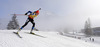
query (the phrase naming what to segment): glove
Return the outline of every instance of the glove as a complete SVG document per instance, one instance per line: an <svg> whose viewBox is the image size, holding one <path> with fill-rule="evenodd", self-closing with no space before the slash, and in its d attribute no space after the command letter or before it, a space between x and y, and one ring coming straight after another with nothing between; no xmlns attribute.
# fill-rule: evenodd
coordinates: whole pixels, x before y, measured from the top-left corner
<svg viewBox="0 0 100 47"><path fill-rule="evenodd" d="M41 10L41 8L38 9Z"/></svg>
<svg viewBox="0 0 100 47"><path fill-rule="evenodd" d="M27 13L24 14L27 15Z"/></svg>

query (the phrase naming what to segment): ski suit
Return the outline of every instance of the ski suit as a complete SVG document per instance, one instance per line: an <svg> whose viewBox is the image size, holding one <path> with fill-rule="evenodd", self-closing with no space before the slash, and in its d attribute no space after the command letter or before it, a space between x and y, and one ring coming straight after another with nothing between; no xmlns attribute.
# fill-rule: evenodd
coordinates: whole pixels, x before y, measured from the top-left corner
<svg viewBox="0 0 100 47"><path fill-rule="evenodd" d="M34 18L39 14L39 10L36 11L32 12L33 11L29 11L26 13L25 14L26 16L29 12L30 14L29 13L28 17L25 23L20 29L23 29L30 21L33 25L31 30L33 30L35 26Z"/></svg>

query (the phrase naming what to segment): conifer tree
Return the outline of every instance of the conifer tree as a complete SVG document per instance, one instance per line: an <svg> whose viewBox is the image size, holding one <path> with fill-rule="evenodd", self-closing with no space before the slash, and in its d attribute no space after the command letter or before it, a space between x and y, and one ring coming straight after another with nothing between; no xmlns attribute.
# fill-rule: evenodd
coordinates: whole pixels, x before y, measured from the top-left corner
<svg viewBox="0 0 100 47"><path fill-rule="evenodd" d="M11 21L8 23L7 28L8 29L19 29L19 25L17 19L16 18L16 14L14 14Z"/></svg>

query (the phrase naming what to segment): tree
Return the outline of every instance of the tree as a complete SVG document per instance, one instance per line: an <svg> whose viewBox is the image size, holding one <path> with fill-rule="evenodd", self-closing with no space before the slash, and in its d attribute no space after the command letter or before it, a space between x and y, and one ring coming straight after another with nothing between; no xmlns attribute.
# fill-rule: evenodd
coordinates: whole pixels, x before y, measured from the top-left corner
<svg viewBox="0 0 100 47"><path fill-rule="evenodd" d="M90 19L89 19L85 22L84 33L88 36L94 35L93 34L93 32L91 26Z"/></svg>
<svg viewBox="0 0 100 47"><path fill-rule="evenodd" d="M8 23L7 28L8 29L19 29L19 25L17 19L16 18L16 14L13 15L15 16L13 16L11 21Z"/></svg>

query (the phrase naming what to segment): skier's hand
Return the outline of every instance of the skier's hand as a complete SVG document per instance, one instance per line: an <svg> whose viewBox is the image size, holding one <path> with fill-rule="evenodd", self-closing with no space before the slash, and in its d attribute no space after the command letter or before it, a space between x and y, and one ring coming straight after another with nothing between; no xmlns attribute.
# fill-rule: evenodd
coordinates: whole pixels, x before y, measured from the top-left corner
<svg viewBox="0 0 100 47"><path fill-rule="evenodd" d="M27 13L24 14L27 15Z"/></svg>
<svg viewBox="0 0 100 47"><path fill-rule="evenodd" d="M38 9L41 10L41 8Z"/></svg>

